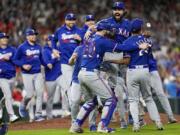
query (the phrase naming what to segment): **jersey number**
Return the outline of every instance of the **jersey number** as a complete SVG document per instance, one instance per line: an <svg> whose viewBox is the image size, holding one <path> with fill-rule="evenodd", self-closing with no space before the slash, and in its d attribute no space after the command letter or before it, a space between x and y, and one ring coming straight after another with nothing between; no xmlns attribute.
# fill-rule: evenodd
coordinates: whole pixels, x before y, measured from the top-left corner
<svg viewBox="0 0 180 135"><path fill-rule="evenodd" d="M148 53L148 50L140 50L139 52L139 56L143 56L145 54L143 53Z"/></svg>

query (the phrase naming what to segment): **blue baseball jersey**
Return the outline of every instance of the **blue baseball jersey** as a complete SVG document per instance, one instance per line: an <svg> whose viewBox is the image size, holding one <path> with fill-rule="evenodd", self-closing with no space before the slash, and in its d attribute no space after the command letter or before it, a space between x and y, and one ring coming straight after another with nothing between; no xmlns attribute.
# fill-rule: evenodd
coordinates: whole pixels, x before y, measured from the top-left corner
<svg viewBox="0 0 180 135"><path fill-rule="evenodd" d="M42 60L41 46L39 44L35 43L34 45L30 45L28 41L26 41L20 45L17 50L14 57L14 62L17 66L21 67L23 74L24 73L29 74L40 73L41 71L41 65L43 61ZM24 64L28 64L32 66L30 70L28 71L23 69L23 67L22 67Z"/></svg>
<svg viewBox="0 0 180 135"><path fill-rule="evenodd" d="M86 68L90 70L93 69L99 69L100 67L101 62L102 64L103 57L106 50L112 51L114 47L111 43L113 43L110 40L102 36L98 35L95 34L93 38L91 38L85 46L83 50L82 57L81 68Z"/></svg>
<svg viewBox="0 0 180 135"><path fill-rule="evenodd" d="M126 50L129 54L131 58L130 60L129 67L135 66L138 65L144 65L148 66L149 64L149 54L151 51L151 49L141 50L138 46L142 43L147 43L152 45L152 40L148 38L146 38L142 35L135 35L137 36L132 36L125 41L123 43L120 47L119 45L117 49L120 49L125 51Z"/></svg>
<svg viewBox="0 0 180 135"><path fill-rule="evenodd" d="M60 45L59 50L61 53L61 63L64 64L68 64L68 61L72 54L74 50L79 44L80 42L73 38L74 34L79 34L77 35L81 36L81 30L76 26L74 26L70 29L68 29L66 25L64 25L57 29L57 31L55 33L55 39L58 40Z"/></svg>
<svg viewBox="0 0 180 135"><path fill-rule="evenodd" d="M75 49L73 53L76 53L77 55L76 61L74 67L72 78L72 81L78 83L79 83L78 76L79 72L81 68L81 64L82 54L84 46L85 45L81 45L79 46Z"/></svg>
<svg viewBox="0 0 180 135"><path fill-rule="evenodd" d="M117 44L114 41L107 38L106 37L95 34L85 45L82 56L81 68L85 68L89 70L98 69L100 68L101 63L102 63L105 52L111 52L115 51L119 52L120 51L124 51L136 49L139 47L137 46L131 46L129 47L125 45ZM124 47L125 46L127 47Z"/></svg>
<svg viewBox="0 0 180 135"><path fill-rule="evenodd" d="M16 51L14 47L8 46L5 48L0 48L0 78L4 78L9 79L15 77L16 74L15 65L13 62L13 58L15 54L15 50ZM5 60L5 57L9 57L9 60Z"/></svg>
<svg viewBox="0 0 180 135"><path fill-rule="evenodd" d="M109 17L111 18L104 19L99 22L104 21L112 24L116 27L115 38L114 40L119 43L123 43L123 41L124 41L129 37L131 36L131 25L129 20L127 19L122 19L122 20L118 22L119 21L116 21L114 17Z"/></svg>
<svg viewBox="0 0 180 135"><path fill-rule="evenodd" d="M55 58L52 52L53 48L46 45L43 49L42 52L43 64L45 68L45 80L48 81L54 81L62 74L61 69L61 67L60 58ZM50 70L47 66L48 64L52 64L53 66L52 70L51 68Z"/></svg>

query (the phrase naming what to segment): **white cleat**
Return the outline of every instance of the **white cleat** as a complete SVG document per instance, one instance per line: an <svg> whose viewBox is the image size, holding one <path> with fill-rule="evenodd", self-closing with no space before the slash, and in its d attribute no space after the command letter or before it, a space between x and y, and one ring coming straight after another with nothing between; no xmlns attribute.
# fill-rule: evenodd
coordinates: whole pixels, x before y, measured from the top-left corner
<svg viewBox="0 0 180 135"><path fill-rule="evenodd" d="M138 125L133 125L133 129L132 127L133 132L140 132L140 126Z"/></svg>
<svg viewBox="0 0 180 135"><path fill-rule="evenodd" d="M164 130L163 124L159 121L157 121L155 122L157 129L158 130Z"/></svg>
<svg viewBox="0 0 180 135"><path fill-rule="evenodd" d="M18 120L19 118L19 117L15 115L11 115L10 118L10 122L14 122Z"/></svg>
<svg viewBox="0 0 180 135"><path fill-rule="evenodd" d="M71 115L71 114L72 113L67 110L66 109L63 113L62 117L67 117Z"/></svg>
<svg viewBox="0 0 180 135"><path fill-rule="evenodd" d="M97 132L102 133L114 133L115 131L115 129L106 127L102 124L102 123L101 121L98 125Z"/></svg>
<svg viewBox="0 0 180 135"><path fill-rule="evenodd" d="M83 129L75 122L73 124L72 122L71 128L69 130L70 133L83 133Z"/></svg>

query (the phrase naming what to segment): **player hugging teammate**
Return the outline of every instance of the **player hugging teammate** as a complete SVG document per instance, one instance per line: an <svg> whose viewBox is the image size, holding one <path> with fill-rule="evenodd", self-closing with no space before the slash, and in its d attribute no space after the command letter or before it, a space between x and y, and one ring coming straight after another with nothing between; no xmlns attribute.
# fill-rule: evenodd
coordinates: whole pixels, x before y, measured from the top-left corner
<svg viewBox="0 0 180 135"><path fill-rule="evenodd" d="M152 38L147 33L143 34L143 27L144 23L142 19L136 18L131 21L124 18L126 11L124 2L114 2L112 8L112 16L101 20L95 24L95 19L93 15L87 15L85 18L85 24L81 30L76 23L77 18L75 14L71 13L66 14L64 24L56 30L54 34L48 35L45 46L43 48L38 44L37 39L38 32L34 29L28 28L25 33L26 40L16 49L8 45L8 36L4 33L0 33L0 87L4 95L1 101L5 100L5 104L9 118L11 122L16 121L18 118L14 113L12 106L12 100L11 91L14 81L16 71L15 70L15 65L21 68L24 87L26 93L19 108L19 113L21 117L29 117L29 122L37 121L41 121L45 119L42 114L43 94L46 86L47 92L47 100L46 111L47 119L52 119L53 100L57 86L61 89L62 99L62 108L65 116L71 115L72 121L70 131L72 133L84 133L81 127L89 114L89 125L90 131L95 131L103 133L108 133L115 132L115 129L108 127L115 109L120 113L120 127L124 129L128 126L126 118L126 111L124 101L125 94L129 105L129 110L133 120L133 131L138 133L142 124L139 109L141 97L145 103L150 116L159 131L164 129L155 103L152 97L152 90L158 97L162 105L168 116L169 123L175 123L177 122L173 115L169 102L163 91L161 81L157 69L156 61L153 56L151 47L153 46ZM102 112L100 121L96 126L97 107L102 105ZM7 129L7 124L0 129L2 135L6 133ZM80 107L81 98L85 99L85 103ZM101 76L104 72L107 77ZM42 67L44 68L44 74L43 76ZM141 110L145 109L141 105ZM34 112L34 104L35 106L35 115Z"/></svg>

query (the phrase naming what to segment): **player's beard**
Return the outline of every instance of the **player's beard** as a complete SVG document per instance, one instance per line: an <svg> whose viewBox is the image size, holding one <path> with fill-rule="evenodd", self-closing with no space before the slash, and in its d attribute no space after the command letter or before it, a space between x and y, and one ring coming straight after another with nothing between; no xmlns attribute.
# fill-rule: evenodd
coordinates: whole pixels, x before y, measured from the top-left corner
<svg viewBox="0 0 180 135"><path fill-rule="evenodd" d="M117 13L114 14L112 13L115 20L119 22L123 19L122 18L128 13L125 11L124 10L123 14Z"/></svg>

